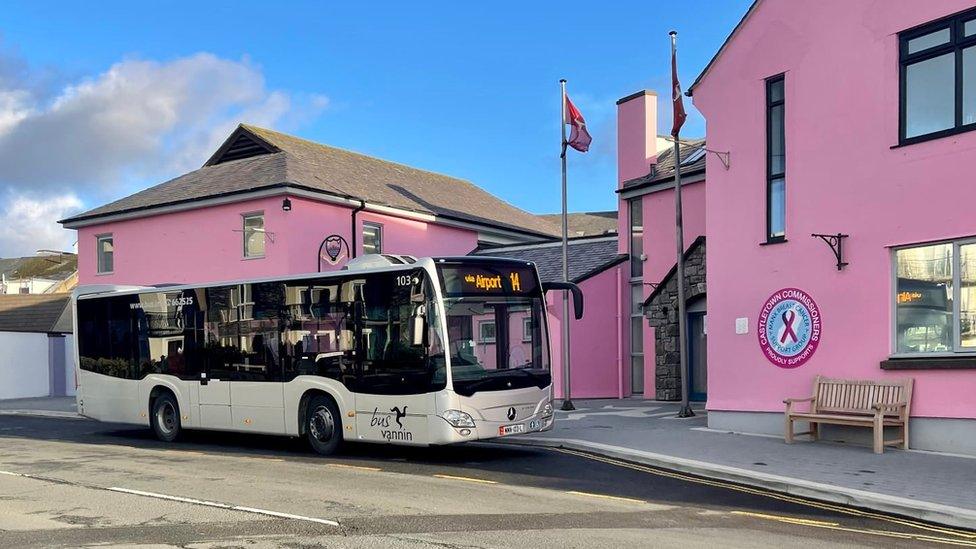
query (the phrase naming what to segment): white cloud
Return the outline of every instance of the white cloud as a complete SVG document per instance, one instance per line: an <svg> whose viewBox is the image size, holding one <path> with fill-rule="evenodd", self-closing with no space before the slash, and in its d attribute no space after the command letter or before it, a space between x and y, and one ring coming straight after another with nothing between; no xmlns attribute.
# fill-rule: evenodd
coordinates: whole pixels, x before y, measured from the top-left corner
<svg viewBox="0 0 976 549"><path fill-rule="evenodd" d="M294 127L319 115L329 102L324 96L312 94L297 95L267 88L261 69L246 58L238 61L223 59L206 52L165 62L129 58L115 64L105 72L62 87L51 95L33 86L30 70L7 70L0 74L0 189L22 197L29 191L34 207L21 202L19 212L34 212L29 218L48 216L50 229L35 224L0 232L0 257L22 248L15 236L27 230L42 230L47 237L58 232L56 209L68 206L67 197L84 200L89 208L139 189L133 187L157 183L200 166L239 121L268 126ZM5 214L14 220L28 220L21 214L14 215L12 205ZM40 210L36 205L49 203L53 205ZM0 51L0 69L5 65Z"/></svg>
<svg viewBox="0 0 976 549"><path fill-rule="evenodd" d="M55 221L82 210L82 201L74 194L57 195L39 199L8 192L4 198L5 208L0 211L0 256L6 257L18 255L32 255L39 249L51 249L72 251L76 236L74 231L62 229Z"/></svg>

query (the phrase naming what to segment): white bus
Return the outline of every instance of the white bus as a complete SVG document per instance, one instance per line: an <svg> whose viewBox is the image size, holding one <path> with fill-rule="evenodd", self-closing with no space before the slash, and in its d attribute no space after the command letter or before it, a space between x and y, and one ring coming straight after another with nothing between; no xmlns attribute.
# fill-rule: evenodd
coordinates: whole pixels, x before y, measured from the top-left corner
<svg viewBox="0 0 976 549"><path fill-rule="evenodd" d="M553 414L549 343L544 291L554 288L573 291L577 319L582 315L581 294L574 284L551 283L544 287L532 262L476 257L417 259L405 256L371 255L352 260L339 272L201 285L146 287L85 286L76 290L75 317L78 411L95 420L148 425L162 441L174 441L184 429L208 429L306 437L314 450L325 455L334 452L343 440L416 445L438 445L552 429Z"/></svg>

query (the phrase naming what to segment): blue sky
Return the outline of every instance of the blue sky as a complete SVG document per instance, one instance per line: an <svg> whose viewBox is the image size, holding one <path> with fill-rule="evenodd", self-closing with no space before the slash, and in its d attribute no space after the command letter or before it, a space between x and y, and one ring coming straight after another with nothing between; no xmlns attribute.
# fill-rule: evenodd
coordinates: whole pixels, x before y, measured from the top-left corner
<svg viewBox="0 0 976 549"><path fill-rule="evenodd" d="M4 129L4 90L30 107L7 119L32 121L52 133L65 118L58 107L88 93L94 97L76 109L105 109L106 114L70 117L72 132L97 127L110 147L123 140L134 148L111 152L92 170L53 169L38 185L29 173L0 170L0 191L36 201L53 197L71 197L61 210L86 209L172 177L205 161L217 134L241 116L314 140L470 180L522 208L541 214L559 209L559 173L558 78L567 77L570 94L586 117L595 141L589 153L570 156L570 210L615 209L615 99L643 88L655 89L666 99L669 79L669 29L679 31L679 70L683 86L688 87L747 9L750 0L705 0L692 3L655 2L494 2L490 3L408 2L286 2L150 3L116 2L80 3L6 2L0 17L0 137ZM158 126L146 121L147 141L119 130L104 130L103 120L133 120L141 116L158 119ZM704 121L688 103L690 112L683 136L704 135ZM170 96L154 90L189 75L179 87L180 106L169 109ZM104 149L77 153L68 141L57 151L80 162ZM109 91L133 81L136 73L148 83L122 95ZM23 248L0 234L0 257ZM216 63L226 78L217 86L209 76ZM40 130L8 125L23 135L51 135ZM219 98L241 88L248 90L223 104ZM111 101L128 103L131 108L120 115ZM667 131L670 114L659 117L659 130ZM36 141L19 137L28 151ZM147 109L133 107L145 97ZM106 76L115 67L117 79Z"/></svg>

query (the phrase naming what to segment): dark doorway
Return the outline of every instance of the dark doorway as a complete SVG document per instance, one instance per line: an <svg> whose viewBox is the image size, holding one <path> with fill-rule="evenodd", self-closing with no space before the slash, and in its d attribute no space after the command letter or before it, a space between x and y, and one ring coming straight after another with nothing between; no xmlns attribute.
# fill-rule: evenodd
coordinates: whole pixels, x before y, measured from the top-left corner
<svg viewBox="0 0 976 549"><path fill-rule="evenodd" d="M707 319L705 310L688 312L689 382L689 394L690 400L704 402L707 397Z"/></svg>

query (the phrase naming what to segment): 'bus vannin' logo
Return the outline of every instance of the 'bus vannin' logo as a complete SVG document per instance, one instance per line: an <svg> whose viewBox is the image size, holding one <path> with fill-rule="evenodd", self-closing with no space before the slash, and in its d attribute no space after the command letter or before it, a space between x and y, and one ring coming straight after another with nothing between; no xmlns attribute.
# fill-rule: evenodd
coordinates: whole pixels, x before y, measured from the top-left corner
<svg viewBox="0 0 976 549"><path fill-rule="evenodd" d="M804 291L794 288L785 288L774 293L765 302L760 312L758 326L759 343L765 357L774 364L782 368L797 368L810 359L818 347L821 336L821 313L815 301Z"/></svg>

